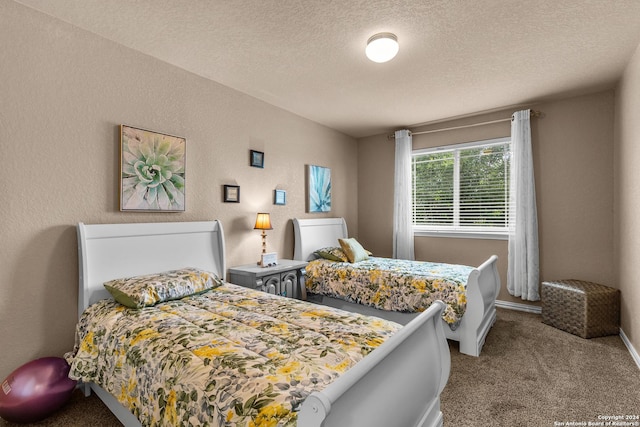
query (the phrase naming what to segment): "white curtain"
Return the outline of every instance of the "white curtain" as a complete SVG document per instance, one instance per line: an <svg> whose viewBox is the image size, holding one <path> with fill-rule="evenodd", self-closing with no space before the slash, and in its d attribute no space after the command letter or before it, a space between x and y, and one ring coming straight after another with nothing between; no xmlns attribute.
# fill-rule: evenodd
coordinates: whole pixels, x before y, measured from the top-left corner
<svg viewBox="0 0 640 427"><path fill-rule="evenodd" d="M411 169L412 139L410 130L400 130L395 132L395 172L394 195L393 257L400 259L414 260L414 240L412 224L411 184L412 180Z"/></svg>
<svg viewBox="0 0 640 427"><path fill-rule="evenodd" d="M511 133L512 152L511 157L509 235L508 252L507 288L510 294L525 300L535 301L540 299L539 292L539 257L537 213L532 152L531 143L530 110L516 111L512 116Z"/></svg>

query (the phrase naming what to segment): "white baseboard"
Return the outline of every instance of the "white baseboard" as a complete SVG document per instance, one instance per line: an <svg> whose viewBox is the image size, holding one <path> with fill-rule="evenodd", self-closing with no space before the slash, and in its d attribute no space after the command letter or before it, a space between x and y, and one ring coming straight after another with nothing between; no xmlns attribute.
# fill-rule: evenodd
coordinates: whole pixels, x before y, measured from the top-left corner
<svg viewBox="0 0 640 427"><path fill-rule="evenodd" d="M542 314L542 308L538 306L534 306L520 303L506 301L500 300L496 300L496 307L508 309L513 310L522 311L537 314Z"/></svg>
<svg viewBox="0 0 640 427"><path fill-rule="evenodd" d="M626 335L622 329L621 327L620 330L620 336L622 340L628 349L633 359L638 367L639 369L640 367L640 356L631 343Z"/></svg>

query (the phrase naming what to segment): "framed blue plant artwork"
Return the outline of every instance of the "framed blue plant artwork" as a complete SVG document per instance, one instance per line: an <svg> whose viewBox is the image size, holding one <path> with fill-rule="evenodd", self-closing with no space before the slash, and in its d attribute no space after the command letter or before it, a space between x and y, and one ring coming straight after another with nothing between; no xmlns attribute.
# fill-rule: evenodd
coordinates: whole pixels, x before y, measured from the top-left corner
<svg viewBox="0 0 640 427"><path fill-rule="evenodd" d="M120 204L120 211L147 211L180 212L185 211L185 186L186 142L185 138L163 134L147 130L121 125Z"/></svg>
<svg viewBox="0 0 640 427"><path fill-rule="evenodd" d="M312 165L308 165L308 213L318 213L331 211L331 171L329 168Z"/></svg>

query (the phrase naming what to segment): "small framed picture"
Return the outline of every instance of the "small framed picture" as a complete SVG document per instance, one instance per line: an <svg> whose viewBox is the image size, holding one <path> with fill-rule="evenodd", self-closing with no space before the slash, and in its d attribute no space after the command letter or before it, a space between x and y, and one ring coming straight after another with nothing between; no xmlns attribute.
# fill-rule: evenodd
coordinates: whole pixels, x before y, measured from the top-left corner
<svg viewBox="0 0 640 427"><path fill-rule="evenodd" d="M286 205L286 191L284 190L280 190L276 189L275 191L274 189L274 204L277 205Z"/></svg>
<svg viewBox="0 0 640 427"><path fill-rule="evenodd" d="M224 185L224 202L233 203L239 203L240 201L240 186L234 185Z"/></svg>
<svg viewBox="0 0 640 427"><path fill-rule="evenodd" d="M254 150L250 150L250 166L254 167L263 168L264 168L264 152L262 152Z"/></svg>

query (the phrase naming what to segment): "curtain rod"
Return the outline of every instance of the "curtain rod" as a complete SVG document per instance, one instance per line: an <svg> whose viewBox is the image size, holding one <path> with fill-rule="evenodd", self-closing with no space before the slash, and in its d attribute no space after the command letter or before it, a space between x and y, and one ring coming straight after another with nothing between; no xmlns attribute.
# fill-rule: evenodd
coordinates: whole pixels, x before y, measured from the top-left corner
<svg viewBox="0 0 640 427"><path fill-rule="evenodd" d="M416 135L433 133L445 131L454 130L473 127L478 126L510 121L512 120L511 116L510 118L499 119L495 120L476 123L467 125L463 125L446 128L437 129L418 132L411 132L412 135ZM534 110L530 110L531 116L532 118L542 117L543 113L540 111ZM390 139L395 139L395 134L392 134L387 137Z"/></svg>

